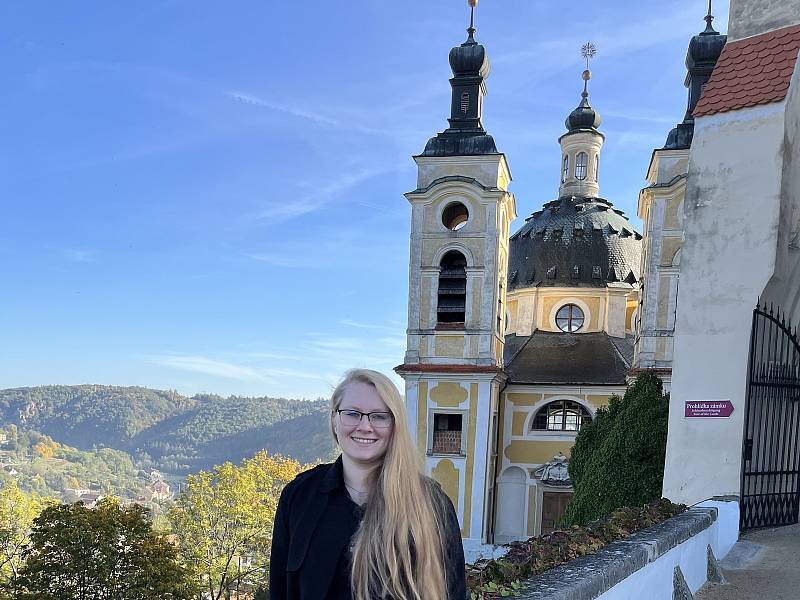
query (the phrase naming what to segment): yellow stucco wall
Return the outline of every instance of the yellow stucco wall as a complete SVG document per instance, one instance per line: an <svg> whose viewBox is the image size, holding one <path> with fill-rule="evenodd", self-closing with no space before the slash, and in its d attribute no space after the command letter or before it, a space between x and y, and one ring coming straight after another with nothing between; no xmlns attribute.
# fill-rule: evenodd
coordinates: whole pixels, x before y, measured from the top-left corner
<svg viewBox="0 0 800 600"><path fill-rule="evenodd" d="M510 321L509 325L511 330L515 330L517 326L518 310L518 300L509 300L507 306Z"/></svg>
<svg viewBox="0 0 800 600"><path fill-rule="evenodd" d="M467 399L469 392L457 382L441 382L430 390L430 396L431 400L441 407L458 407L463 401Z"/></svg>
<svg viewBox="0 0 800 600"><path fill-rule="evenodd" d="M662 240L662 249L660 259L660 266L671 266L675 255L682 245L682 239L675 237L664 237Z"/></svg>
<svg viewBox="0 0 800 600"><path fill-rule="evenodd" d="M633 315L637 308L637 304L635 302L632 304L629 303L626 307L625 327L628 331L633 329Z"/></svg>
<svg viewBox="0 0 800 600"><path fill-rule="evenodd" d="M472 505L472 493L474 474L474 457L475 451L476 429L478 425L476 421L479 387L477 383L470 384L469 419L469 427L467 435L467 453L465 483L465 495L463 519L462 534L463 537L469 537Z"/></svg>
<svg viewBox="0 0 800 600"><path fill-rule="evenodd" d="M459 472L451 460L447 459L443 459L438 462L431 472L433 479L440 483L442 488L448 496L457 510L459 503Z"/></svg>
<svg viewBox="0 0 800 600"><path fill-rule="evenodd" d="M472 312L470 322L473 327L477 328L480 326L482 289L484 277L478 276L473 279L472 288Z"/></svg>
<svg viewBox="0 0 800 600"><path fill-rule="evenodd" d="M458 358L462 358L464 355L464 335L435 335L435 356L439 357Z"/></svg>
<svg viewBox="0 0 800 600"><path fill-rule="evenodd" d="M663 329L667 327L668 314L672 307L669 306L670 283L671 277L667 276L659 277L658 308L656 316L656 327Z"/></svg>
<svg viewBox="0 0 800 600"><path fill-rule="evenodd" d="M544 331L559 331L556 325L549 320L554 307L563 303L566 299L577 297L566 293L564 295L541 298L542 308L539 321L537 327ZM596 331L600 330L600 316L601 298L597 296L582 296L576 296L588 307L590 314L589 322L584 325L584 331Z"/></svg>
<svg viewBox="0 0 800 600"><path fill-rule="evenodd" d="M420 327L424 330L433 326L429 318L431 307L431 294L432 278L424 276L421 278L420 291Z"/></svg>
<svg viewBox="0 0 800 600"><path fill-rule="evenodd" d="M607 406L610 400L611 395L599 395L587 394L585 397L586 401L596 408Z"/></svg>
<svg viewBox="0 0 800 600"><path fill-rule="evenodd" d="M512 436L519 436L524 435L524 426L525 422L529 415L529 412L514 412L512 416Z"/></svg>
<svg viewBox="0 0 800 600"><path fill-rule="evenodd" d="M679 207L680 203L683 198L683 194L678 194L677 196L667 200L665 207L664 223L663 228L666 229L680 229L681 227L678 216Z"/></svg>
<svg viewBox="0 0 800 600"><path fill-rule="evenodd" d="M513 440L505 449L504 454L512 463L543 464L549 461L559 452L569 456L572 446L572 442L552 441Z"/></svg>
<svg viewBox="0 0 800 600"><path fill-rule="evenodd" d="M532 406L542 399L542 393L508 393L507 396L508 400L516 406Z"/></svg>
<svg viewBox="0 0 800 600"><path fill-rule="evenodd" d="M542 399L542 394L527 394L516 392L505 394L514 406L532 406Z"/></svg>
<svg viewBox="0 0 800 600"><path fill-rule="evenodd" d="M427 412L428 384L426 381L420 381L418 385L417 427L417 436L418 450L423 457L427 451Z"/></svg>

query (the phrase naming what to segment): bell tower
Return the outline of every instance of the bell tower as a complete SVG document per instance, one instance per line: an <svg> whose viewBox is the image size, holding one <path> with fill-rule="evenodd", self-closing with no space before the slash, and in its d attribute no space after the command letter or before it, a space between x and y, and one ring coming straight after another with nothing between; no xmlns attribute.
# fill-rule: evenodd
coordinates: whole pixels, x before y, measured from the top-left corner
<svg viewBox="0 0 800 600"><path fill-rule="evenodd" d="M456 507L467 552L490 540L499 389L504 381L503 364L509 225L516 215L514 195L507 191L511 178L505 155L499 152L483 124L483 103L490 66L485 48L475 40L474 9L477 0L468 0L473 12L466 42L450 50L452 100L449 127L429 140L421 154L413 157L418 167L417 188L405 195L411 205L411 222L407 348L404 363L395 369L405 380L410 428L425 459L427 472L440 483Z"/></svg>

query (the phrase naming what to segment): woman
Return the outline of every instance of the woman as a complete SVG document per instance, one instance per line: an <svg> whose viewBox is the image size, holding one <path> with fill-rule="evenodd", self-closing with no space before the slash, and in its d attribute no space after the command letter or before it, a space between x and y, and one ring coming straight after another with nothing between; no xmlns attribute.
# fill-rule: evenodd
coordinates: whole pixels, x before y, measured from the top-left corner
<svg viewBox="0 0 800 600"><path fill-rule="evenodd" d="M466 596L464 560L459 527L452 504L436 483L421 474L421 459L409 435L403 402L395 385L386 376L372 370L350 370L331 396L331 431L342 452L334 463L321 465L303 473L285 487L281 495L275 519L270 568L270 596L272 600L374 600L463 600Z"/></svg>

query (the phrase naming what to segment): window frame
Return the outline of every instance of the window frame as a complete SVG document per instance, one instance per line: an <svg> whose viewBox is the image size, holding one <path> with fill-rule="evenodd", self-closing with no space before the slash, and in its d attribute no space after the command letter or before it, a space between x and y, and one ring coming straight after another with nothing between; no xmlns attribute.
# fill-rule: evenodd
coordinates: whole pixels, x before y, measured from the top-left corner
<svg viewBox="0 0 800 600"><path fill-rule="evenodd" d="M584 329L587 319L585 311L581 306L573 302L566 302L558 307L555 312L554 319L557 329L565 333L577 333ZM566 328L562 327L559 321L565 318L559 316L564 309L568 309L568 314ZM573 322L576 318L574 314L575 309L580 313L580 323L574 330L572 327Z"/></svg>
<svg viewBox="0 0 800 600"><path fill-rule="evenodd" d="M428 418L426 450L426 455L431 456L457 458L466 458L466 446L468 426L468 410L462 409L429 408L428 413ZM460 448L459 453L449 453L433 452L433 442L435 419L435 415L461 415L461 427Z"/></svg>
<svg viewBox="0 0 800 600"><path fill-rule="evenodd" d="M566 182L569 176L570 168L569 154L564 154L562 162L562 174L561 181L562 183Z"/></svg>
<svg viewBox="0 0 800 600"><path fill-rule="evenodd" d="M581 151L576 155L575 162L575 178L580 181L584 181L587 177L588 171L588 155L585 151Z"/></svg>
<svg viewBox="0 0 800 600"><path fill-rule="evenodd" d="M590 423L594 420L594 416L590 410L580 402L574 399L566 398L557 398L545 403L532 413L528 430L529 433L534 435L545 434L572 434L577 435L584 426ZM563 413L561 419L561 428L551 428L550 425L551 416L549 408L555 405L559 405L558 410ZM567 413L575 411L576 406L578 410L576 420L578 424L576 429L570 429L566 427L567 423ZM537 417L545 411L545 428L536 428Z"/></svg>

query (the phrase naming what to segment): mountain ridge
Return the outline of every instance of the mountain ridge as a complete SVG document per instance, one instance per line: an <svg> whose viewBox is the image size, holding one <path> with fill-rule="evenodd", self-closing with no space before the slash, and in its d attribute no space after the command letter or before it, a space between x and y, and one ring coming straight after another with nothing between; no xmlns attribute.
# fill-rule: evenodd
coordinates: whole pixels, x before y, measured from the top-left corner
<svg viewBox="0 0 800 600"><path fill-rule="evenodd" d="M13 424L22 429L39 431L62 443L86 450L96 447L109 447L130 453L139 465L150 466L179 475L210 467L224 460L239 461L262 449L292 457L304 463L330 459L333 454L333 443L328 432L328 402L324 400L296 400L283 398L230 396L226 397L210 394L183 395L173 390L160 390L139 386L114 386L98 384L50 385L0 389L0 424Z"/></svg>

